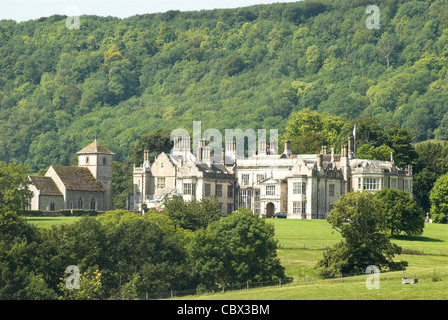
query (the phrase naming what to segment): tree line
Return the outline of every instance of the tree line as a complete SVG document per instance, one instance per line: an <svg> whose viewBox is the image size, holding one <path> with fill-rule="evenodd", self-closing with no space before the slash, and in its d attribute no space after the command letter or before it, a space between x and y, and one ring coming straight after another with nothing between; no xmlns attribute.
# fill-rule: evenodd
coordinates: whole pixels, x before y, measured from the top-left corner
<svg viewBox="0 0 448 320"><path fill-rule="evenodd" d="M308 0L295 3L282 3L234 9L207 10L196 12L171 11L157 14L144 14L122 19L112 17L80 16L80 29L66 29L64 16L54 16L17 23L10 20L0 20L0 161L25 163L37 171L52 164L69 165L74 154L93 140L96 131L101 142L115 152L117 162L126 162L130 150L149 130L189 128L194 120L201 120L204 127L222 130L229 128L278 129L283 135L289 116L294 112L306 109L354 119L375 116L382 128L391 122L409 130L417 142L433 139L446 140L448 121L446 102L448 27L445 0L410 1L392 0L378 2L382 24L379 30L366 28L368 1L332 0ZM386 61L381 46L387 42L395 44ZM385 147L375 152L387 153Z"/></svg>
<svg viewBox="0 0 448 320"><path fill-rule="evenodd" d="M242 209L225 218L220 217L219 201L215 198L194 202L185 202L181 197L165 201L163 210L153 209L144 215L122 210L111 211L96 217L85 217L72 224L64 224L48 229L37 229L18 213L29 197L29 192L26 188L28 169L23 166L10 165L0 162L0 300L34 300L71 299L84 300L125 299L143 296L173 289L179 290L200 286L223 286L249 281L271 281L285 278L284 269L277 257L273 226L265 221ZM72 284L70 276L79 279L79 287L70 289L66 283ZM66 274L67 267L75 266L79 273Z"/></svg>

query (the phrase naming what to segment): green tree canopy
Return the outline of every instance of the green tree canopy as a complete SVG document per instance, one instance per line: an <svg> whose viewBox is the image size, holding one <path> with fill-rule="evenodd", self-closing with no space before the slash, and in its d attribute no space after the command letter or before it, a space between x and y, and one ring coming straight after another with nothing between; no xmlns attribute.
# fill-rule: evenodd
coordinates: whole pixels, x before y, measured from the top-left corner
<svg viewBox="0 0 448 320"><path fill-rule="evenodd" d="M0 161L0 213L8 211L17 212L27 206L29 200L33 194L29 191L28 186L31 182L28 178L30 172L28 168L22 165L13 164L9 164Z"/></svg>
<svg viewBox="0 0 448 320"><path fill-rule="evenodd" d="M364 273L366 269L369 265L375 265L381 270L400 270L407 266L407 261L396 262L392 260L394 256L402 251L401 247L391 243L386 233L387 227L387 221L383 203L372 194L367 192L354 192L341 196L340 200L333 204L334 208L327 217L327 220L335 230L342 235L343 240L334 246L325 249L323 257L316 265L316 271L320 274L327 276L339 276L342 274L355 274Z"/></svg>
<svg viewBox="0 0 448 320"><path fill-rule="evenodd" d="M239 283L243 283L247 281L267 281L284 277L284 270L276 254L277 243L274 237L274 228L264 220L255 216L250 212L242 210L218 221L212 223L205 229L201 229L195 233L188 247L191 256L194 263L193 272L200 282L207 285L225 285Z"/></svg>
<svg viewBox="0 0 448 320"><path fill-rule="evenodd" d="M408 165L415 165L418 155L413 145L412 146L413 138L412 133L408 130L404 128L400 128L397 124L389 124L385 129L385 135L386 143L390 148L394 150L394 161L396 165L400 168L404 168Z"/></svg>
<svg viewBox="0 0 448 320"><path fill-rule="evenodd" d="M207 227L210 223L219 219L222 211L219 208L219 201L216 197L210 198L205 198L198 201L186 201L181 197L165 198L163 205L163 213L173 220L176 225L184 229L195 231L196 230Z"/></svg>
<svg viewBox="0 0 448 320"><path fill-rule="evenodd" d="M411 195L411 194L405 191L393 189L384 189L379 191L375 195L375 197L381 200L384 206L387 227L390 231L392 235L397 235L403 232L410 236L422 235L425 221L425 212L420 208L415 200Z"/></svg>
<svg viewBox="0 0 448 320"><path fill-rule="evenodd" d="M132 162L136 164L139 164L143 162L143 156L144 150L149 150L151 160L155 160L153 159L162 152L169 154L174 144L170 139L171 135L171 131L167 129L158 129L142 136L136 145L132 147L130 151L130 155L129 162Z"/></svg>
<svg viewBox="0 0 448 320"><path fill-rule="evenodd" d="M435 183L433 188L430 193L430 199L431 207L430 211L431 215L433 221L437 223L448 223L448 175L444 175L439 177Z"/></svg>
<svg viewBox="0 0 448 320"><path fill-rule="evenodd" d="M305 153L314 153L319 151L321 146L325 145L329 147L335 147L337 151L342 144L346 144L347 139L350 134L350 126L353 131L353 124L342 117L323 114L307 109L305 109L291 114L286 125L286 132L281 140L291 140L291 151L296 154Z"/></svg>

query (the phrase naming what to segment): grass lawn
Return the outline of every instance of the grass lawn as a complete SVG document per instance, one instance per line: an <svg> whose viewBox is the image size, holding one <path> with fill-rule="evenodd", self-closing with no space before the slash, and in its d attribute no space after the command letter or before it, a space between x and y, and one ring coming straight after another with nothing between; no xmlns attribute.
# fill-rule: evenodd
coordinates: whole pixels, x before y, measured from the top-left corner
<svg viewBox="0 0 448 320"><path fill-rule="evenodd" d="M269 221L274 224L279 245L278 254L286 271L286 275L295 279L293 283L279 287L269 287L190 297L185 297L181 299L215 300L351 300L448 300L448 225L426 224L425 231L422 236L411 239L403 236L391 240L413 254L403 254L395 259L408 261L409 266L405 272L405 278L418 278L418 283L413 285L401 285L401 279L403 275L402 271L383 273L379 275L379 289L368 290L365 283L370 275L364 275L334 279L320 279L313 274L314 265L322 256L324 246L330 246L342 239L325 220L293 220L273 219ZM433 281L435 270L436 276L440 281Z"/></svg>
<svg viewBox="0 0 448 320"><path fill-rule="evenodd" d="M448 300L448 273L446 270L442 276L442 281L437 282L433 282L431 274L420 274L419 283L412 285L405 285L401 284L402 272L397 272L385 274L380 274L380 281L379 289L367 289L366 284L367 276L359 276L341 279L317 280L312 282L297 282L279 287L271 287L259 288L206 295L185 297L179 298L183 300L275 300Z"/></svg>
<svg viewBox="0 0 448 320"><path fill-rule="evenodd" d="M224 300L338 300L432 300L437 299L448 300L448 225L426 224L424 233L421 237L408 238L404 236L395 237L391 240L405 249L404 254L397 256L395 260L406 260L409 265L405 273L405 278L418 278L418 283L413 285L401 285L402 272L381 273L379 277L380 281L380 289L367 290L366 283L369 275L364 275L334 279L320 279L314 275L313 269L315 264L322 256L324 247L332 245L341 240L341 236L331 228L326 220L298 220L272 219L268 222L274 224L276 237L279 242L278 255L284 267L288 277L293 277L294 281L287 285L226 292L209 295L192 296L179 298L185 300L211 300L215 299ZM76 217L40 217L38 218L27 218L29 222L34 224L41 228L49 228L53 225L64 223L72 223L82 218ZM434 281L434 271L439 281Z"/></svg>
<svg viewBox="0 0 448 320"><path fill-rule="evenodd" d="M30 223L34 225L38 228L49 229L54 225L73 223L81 219L81 217L28 217L27 220Z"/></svg>

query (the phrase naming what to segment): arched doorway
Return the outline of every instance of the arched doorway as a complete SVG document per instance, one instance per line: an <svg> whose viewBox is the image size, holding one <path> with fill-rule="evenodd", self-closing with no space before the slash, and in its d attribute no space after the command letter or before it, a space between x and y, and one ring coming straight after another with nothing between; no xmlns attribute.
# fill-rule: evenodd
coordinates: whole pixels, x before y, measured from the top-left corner
<svg viewBox="0 0 448 320"><path fill-rule="evenodd" d="M266 205L266 217L268 218L272 218L273 214L274 216L275 207L273 203L271 202Z"/></svg>

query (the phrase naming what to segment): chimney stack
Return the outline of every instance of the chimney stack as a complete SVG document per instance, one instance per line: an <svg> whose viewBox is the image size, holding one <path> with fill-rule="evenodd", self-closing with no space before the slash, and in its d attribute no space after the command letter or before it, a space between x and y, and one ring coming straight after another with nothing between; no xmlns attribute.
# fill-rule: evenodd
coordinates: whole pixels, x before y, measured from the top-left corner
<svg viewBox="0 0 448 320"><path fill-rule="evenodd" d="M206 162L210 162L211 160L211 148L207 146L202 149L203 154L202 157L202 161Z"/></svg>
<svg viewBox="0 0 448 320"><path fill-rule="evenodd" d="M225 152L233 159L233 163L227 163L227 165L231 165L235 163L236 162L237 154L236 145L236 141L234 140L229 140L231 141L226 141L226 148Z"/></svg>
<svg viewBox="0 0 448 320"><path fill-rule="evenodd" d="M144 150L143 159L144 157L143 162L143 167L148 168L150 167L150 159L149 150L146 149Z"/></svg>
<svg viewBox="0 0 448 320"><path fill-rule="evenodd" d="M284 152L287 157L288 157L292 154L291 151L291 141L287 140L285 142L285 148Z"/></svg>
<svg viewBox="0 0 448 320"><path fill-rule="evenodd" d="M198 144L196 158L196 162L198 163L202 163L203 159L203 139L199 139Z"/></svg>
<svg viewBox="0 0 448 320"><path fill-rule="evenodd" d="M345 157L349 156L347 154L347 147L346 145L342 145L341 148L341 157Z"/></svg>
<svg viewBox="0 0 448 320"><path fill-rule="evenodd" d="M323 159L323 155L322 154L318 154L317 159L317 168L320 169L322 168Z"/></svg>
<svg viewBox="0 0 448 320"><path fill-rule="evenodd" d="M348 140L348 157L350 158L354 158L354 136L350 136Z"/></svg>
<svg viewBox="0 0 448 320"><path fill-rule="evenodd" d="M258 155L263 155L263 156L267 155L267 145L266 140L260 140L259 142L258 151Z"/></svg>
<svg viewBox="0 0 448 320"><path fill-rule="evenodd" d="M326 155L327 153L327 146L322 146L321 149L321 153L322 155Z"/></svg>

